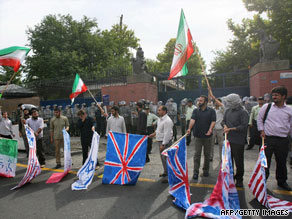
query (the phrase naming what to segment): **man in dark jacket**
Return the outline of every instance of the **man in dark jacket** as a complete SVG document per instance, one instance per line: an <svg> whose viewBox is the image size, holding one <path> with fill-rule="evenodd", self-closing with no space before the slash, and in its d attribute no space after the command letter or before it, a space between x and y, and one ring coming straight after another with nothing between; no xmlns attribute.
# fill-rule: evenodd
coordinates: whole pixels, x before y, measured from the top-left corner
<svg viewBox="0 0 292 219"><path fill-rule="evenodd" d="M144 135L148 134L147 133L147 115L143 110L143 104L140 102L139 101L136 105L136 107L138 112L137 129L137 134Z"/></svg>
<svg viewBox="0 0 292 219"><path fill-rule="evenodd" d="M77 126L80 130L81 142L82 147L83 159L82 164L84 164L88 156L88 147L90 147L94 130L95 130L94 127L95 126L93 118L87 116L87 114L84 110L80 110L78 113L79 118Z"/></svg>
<svg viewBox="0 0 292 219"><path fill-rule="evenodd" d="M235 178L236 180L236 187L243 187L244 163L244 146L246 141L247 135L248 121L249 119L247 111L245 111L241 105L241 100L238 94L229 94L225 99L226 103L227 103L226 107L227 109L224 115L223 121L222 121L224 128L224 132L228 134L227 138L230 143L232 160L235 160L236 170Z"/></svg>

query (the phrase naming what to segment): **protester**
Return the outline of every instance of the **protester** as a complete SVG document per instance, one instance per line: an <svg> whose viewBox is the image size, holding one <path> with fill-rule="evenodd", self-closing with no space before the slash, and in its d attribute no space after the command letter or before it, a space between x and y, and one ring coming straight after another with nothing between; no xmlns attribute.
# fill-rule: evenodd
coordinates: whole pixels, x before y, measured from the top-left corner
<svg viewBox="0 0 292 219"><path fill-rule="evenodd" d="M275 154L276 166L276 177L278 186L288 191L291 191L291 187L287 183L287 172L286 161L289 149L289 142L288 135L292 136L292 109L284 103L288 92L286 88L282 86L271 89L273 103L269 104L265 104L260 110L257 121L258 129L261 133L261 137L265 138L266 147L265 152L268 164L268 168L266 168L266 177L268 180L271 160L273 153Z"/></svg>
<svg viewBox="0 0 292 219"><path fill-rule="evenodd" d="M195 143L194 166L194 171L193 179L196 180L198 179L200 164L202 148L204 147L204 157L203 176L208 178L209 174L209 165L211 152L212 136L213 129L216 123L216 113L214 109L207 107L208 100L208 96L201 95L198 100L199 109L194 109L189 126L187 132L189 136L193 127L194 127L193 134L195 138Z"/></svg>
<svg viewBox="0 0 292 219"><path fill-rule="evenodd" d="M43 133L44 123L43 118L40 118L39 115L38 111L36 108L32 108L31 110L31 114L32 116L26 120L26 124L33 130L36 137L36 145L37 151L36 149L37 156L41 166L41 168L44 168L45 166L45 154L43 146Z"/></svg>
<svg viewBox="0 0 292 219"><path fill-rule="evenodd" d="M193 103L192 99L188 99L187 101L186 114L186 125L187 129L188 129L191 119L193 112L196 107L193 104ZM187 138L187 146L190 145L191 139L191 135L188 135Z"/></svg>
<svg viewBox="0 0 292 219"><path fill-rule="evenodd" d="M254 147L255 143L257 145L261 145L261 142L260 133L258 130L257 124L257 120L258 114L261 108L265 102L264 99L264 97L259 97L258 100L258 105L253 107L251 111L251 113L249 119L249 127L250 137L249 144L246 149L246 150L250 150Z"/></svg>
<svg viewBox="0 0 292 219"><path fill-rule="evenodd" d="M106 134L107 136L110 131L115 132L122 133L126 133L126 129L125 122L123 117L119 115L119 108L116 106L112 106L111 109L111 115L107 121Z"/></svg>
<svg viewBox="0 0 292 219"><path fill-rule="evenodd" d="M28 109L24 108L23 111L23 115L20 117L19 122L19 137L22 137L23 139L24 144L27 156L28 158L29 154L29 147L27 138L26 133L24 126L26 120L30 118L30 114Z"/></svg>
<svg viewBox="0 0 292 219"><path fill-rule="evenodd" d="M0 137L11 139L14 137L15 137L15 135L13 131L12 124L11 120L8 117L8 113L5 111L1 113L1 105L0 107Z"/></svg>
<svg viewBox="0 0 292 219"><path fill-rule="evenodd" d="M167 110L166 106L163 105L158 107L158 114L160 118L158 119L157 128L155 132L148 136L151 138L156 137L157 142L159 146L159 151L164 171L163 173L158 176L163 177L162 183L167 183L168 181L166 177L168 176L167 172L166 157L163 155L161 155L162 151L171 146L172 142L173 132L173 123L171 119L167 114Z"/></svg>
<svg viewBox="0 0 292 219"><path fill-rule="evenodd" d="M229 94L225 99L227 103L228 108L226 111L222 122L224 126L224 132L227 134L227 138L230 143L231 151L231 155L233 164L235 160L236 169L236 173L234 177L236 181L236 187L243 187L244 165L244 146L246 141L247 135L248 119L248 115L247 111L243 109L239 95L235 94Z"/></svg>
<svg viewBox="0 0 292 219"><path fill-rule="evenodd" d="M154 132L154 128L157 123L158 119L159 119L155 114L151 113L149 107L146 107L145 109L147 116L147 134L149 135L153 133ZM152 138L148 138L147 145L147 151L146 158L146 162L150 162L149 154L151 153L152 147Z"/></svg>
<svg viewBox="0 0 292 219"><path fill-rule="evenodd" d="M54 143L55 147L56 164L57 164L55 168L57 169L61 167L61 158L60 149L63 148L64 148L64 143L62 130L65 128L67 132L69 129L69 122L66 116L61 115L61 112L59 108L54 108L54 117L51 119L50 124L50 135L51 143Z"/></svg>
<svg viewBox="0 0 292 219"><path fill-rule="evenodd" d="M85 111L84 110L80 110L78 113L79 118L77 126L80 130L80 134L82 150L83 158L82 164L84 164L88 156L88 148L91 147L92 137L95 130L95 123L93 118L89 117Z"/></svg>
<svg viewBox="0 0 292 219"><path fill-rule="evenodd" d="M289 136L289 143L290 147L288 148L290 148L289 157L290 161L289 162L291 166L292 169L292 136ZM288 106L292 108L292 96L289 96L286 101L287 106Z"/></svg>
<svg viewBox="0 0 292 219"><path fill-rule="evenodd" d="M224 115L224 105L222 104L222 100L218 98L218 100L211 92L210 95L213 100L215 105L214 109L216 113L216 122L215 126L213 130L213 137L211 147L211 152L210 161L213 161L214 155L214 149L215 141L217 138L217 141L219 148L220 162L222 159L222 149L224 136L224 132L222 124L222 122Z"/></svg>

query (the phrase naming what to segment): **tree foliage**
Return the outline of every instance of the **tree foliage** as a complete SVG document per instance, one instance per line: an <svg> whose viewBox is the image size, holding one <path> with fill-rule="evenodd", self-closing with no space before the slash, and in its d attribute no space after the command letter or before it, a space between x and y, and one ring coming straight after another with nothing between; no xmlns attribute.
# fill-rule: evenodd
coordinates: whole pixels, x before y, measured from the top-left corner
<svg viewBox="0 0 292 219"><path fill-rule="evenodd" d="M108 76L113 72L121 73L121 69L129 72L131 68L131 56L130 49L138 47L138 38L136 38L133 31L128 29L127 25L113 25L111 29L102 31L98 27L97 20L89 18L85 16L79 21L74 20L71 15L47 15L41 22L33 28L29 28L27 32L30 47L32 47L33 55L27 58L27 69L28 74L27 81L30 82L36 80L51 78L74 78L75 73L79 73L82 77L89 78L98 78Z"/></svg>
<svg viewBox="0 0 292 219"><path fill-rule="evenodd" d="M235 24L230 18L227 23L229 29L233 34L233 39L229 41L229 45L225 50L215 51L215 57L211 64L211 72L217 73L230 72L240 69L246 69L256 64L259 60L259 47L260 43L257 31L260 29L264 30L280 43L280 52L279 50L280 59L288 59L292 61L292 0L243 0L244 3L247 10L257 12L252 19L243 19L241 24Z"/></svg>

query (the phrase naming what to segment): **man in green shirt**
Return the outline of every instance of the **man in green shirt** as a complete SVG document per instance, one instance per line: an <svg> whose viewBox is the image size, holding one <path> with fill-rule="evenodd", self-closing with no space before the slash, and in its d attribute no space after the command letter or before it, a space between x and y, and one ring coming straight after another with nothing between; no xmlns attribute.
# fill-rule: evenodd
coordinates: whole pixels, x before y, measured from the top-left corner
<svg viewBox="0 0 292 219"><path fill-rule="evenodd" d="M55 147L56 164L57 164L55 168L57 169L61 167L61 160L60 149L65 147L64 146L63 134L62 132L63 128L65 128L67 132L69 129L69 122L67 117L62 115L61 116L61 111L60 109L56 107L54 110L54 117L51 119L50 124L50 131L51 143L54 143Z"/></svg>
<svg viewBox="0 0 292 219"><path fill-rule="evenodd" d="M253 107L251 111L250 117L249 119L250 137L249 144L246 149L247 150L251 150L254 146L255 144L260 145L261 145L261 142L260 133L257 128L257 120L258 114L261 108L264 104L265 103L264 98L262 96L258 98L258 105Z"/></svg>

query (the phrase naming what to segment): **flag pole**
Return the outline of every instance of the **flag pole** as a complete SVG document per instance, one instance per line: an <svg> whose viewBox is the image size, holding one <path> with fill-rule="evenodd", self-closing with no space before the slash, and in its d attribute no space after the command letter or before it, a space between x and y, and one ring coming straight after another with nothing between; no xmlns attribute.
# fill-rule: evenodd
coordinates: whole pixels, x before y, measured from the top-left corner
<svg viewBox="0 0 292 219"><path fill-rule="evenodd" d="M225 149L224 154L224 159L222 159L222 164L221 169L223 170L224 167L225 169L226 162L227 148L227 133L225 133L225 138L224 145Z"/></svg>
<svg viewBox="0 0 292 219"><path fill-rule="evenodd" d="M89 89L87 87L87 90L91 96L94 100L100 110L103 116L104 114L105 116L105 113L101 106L100 106L95 98Z"/></svg>
<svg viewBox="0 0 292 219"><path fill-rule="evenodd" d="M186 134L182 136L174 143L169 147L162 152L166 152L171 149L171 147L175 146L176 144L186 136L187 136L187 132ZM191 133L190 132L190 134L191 134Z"/></svg>
<svg viewBox="0 0 292 219"><path fill-rule="evenodd" d="M201 68L202 71L207 84L209 90L210 89L211 91L211 88L207 77L206 74L205 70L201 56L202 55L198 55ZM196 53L199 54L198 48L197 47L195 43L194 48Z"/></svg>
<svg viewBox="0 0 292 219"><path fill-rule="evenodd" d="M0 97L1 98L4 93L13 79L16 75L17 73L17 71L15 72L14 73L4 88L1 92Z"/></svg>

